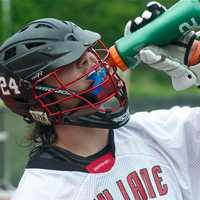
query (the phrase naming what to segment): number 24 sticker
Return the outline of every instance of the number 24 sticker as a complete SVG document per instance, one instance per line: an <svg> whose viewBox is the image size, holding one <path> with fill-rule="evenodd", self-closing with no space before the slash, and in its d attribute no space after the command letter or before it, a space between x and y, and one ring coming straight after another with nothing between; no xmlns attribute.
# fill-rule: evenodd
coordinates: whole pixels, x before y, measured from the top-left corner
<svg viewBox="0 0 200 200"><path fill-rule="evenodd" d="M10 78L8 84L7 83L5 77L0 76L0 89L3 95L10 95L12 90L14 93L15 94L21 94L21 91L20 93L19 88L14 78Z"/></svg>

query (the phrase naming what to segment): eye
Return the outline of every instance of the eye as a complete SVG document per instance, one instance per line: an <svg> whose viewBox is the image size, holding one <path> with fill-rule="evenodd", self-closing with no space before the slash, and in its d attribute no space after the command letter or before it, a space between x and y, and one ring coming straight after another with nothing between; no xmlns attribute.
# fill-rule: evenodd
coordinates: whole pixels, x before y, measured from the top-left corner
<svg viewBox="0 0 200 200"><path fill-rule="evenodd" d="M81 60L79 64L78 63L79 68L85 68L89 66L89 62L87 58L85 58Z"/></svg>
<svg viewBox="0 0 200 200"><path fill-rule="evenodd" d="M88 64L88 60L86 59L84 59L81 64L81 65L85 65Z"/></svg>
<svg viewBox="0 0 200 200"><path fill-rule="evenodd" d="M82 68L87 68L93 65L98 63L98 62L95 56L91 53L86 53L88 54L84 54L84 55L80 60L78 64L79 67Z"/></svg>

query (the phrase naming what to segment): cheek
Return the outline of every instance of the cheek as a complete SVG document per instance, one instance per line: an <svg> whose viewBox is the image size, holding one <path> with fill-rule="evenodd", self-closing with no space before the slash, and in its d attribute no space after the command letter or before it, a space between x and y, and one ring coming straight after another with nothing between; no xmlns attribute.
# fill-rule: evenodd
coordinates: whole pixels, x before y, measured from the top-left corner
<svg viewBox="0 0 200 200"><path fill-rule="evenodd" d="M92 81L90 80L86 80L87 77L84 76L84 77L79 80L78 80L73 83L70 82L72 82L82 75L82 73L78 71L71 69L72 70L66 69L63 70L58 72L57 72L56 76L57 76L58 81L54 78L56 77L47 78L49 79L45 81L45 84L50 85L56 88L61 88L62 85L63 85L66 86L67 84L67 88L65 89L69 90L74 91L78 93L87 89L91 85ZM60 94L56 93L58 94L54 94L55 100L58 101L58 105L63 109L70 109L75 107L79 105L81 100L80 98L74 97L66 100L64 99L68 97L67 96ZM59 82L59 81L63 84L61 85Z"/></svg>
<svg viewBox="0 0 200 200"><path fill-rule="evenodd" d="M62 109L71 109L79 105L81 100L80 99L76 99L75 98L59 103L59 105L61 108ZM64 97L60 97L58 96L57 98L58 100L63 98Z"/></svg>
<svg viewBox="0 0 200 200"><path fill-rule="evenodd" d="M68 89L79 92L80 91L86 90L91 84L93 82L89 80L81 80L76 82L71 85L69 85Z"/></svg>
<svg viewBox="0 0 200 200"><path fill-rule="evenodd" d="M70 109L75 107L79 105L81 101L81 99L77 97L75 97L68 99L64 99L67 98L65 95L58 94L54 94L55 99L59 101L58 104L62 109ZM67 87L68 90L75 91L77 94L77 96L79 92L82 91L86 90L91 85L91 81L87 80L81 80L79 81L78 81Z"/></svg>
<svg viewBox="0 0 200 200"><path fill-rule="evenodd" d="M64 70L59 72L57 75L58 79L64 84L66 85L67 84L75 80L79 76L72 68L71 70L67 69L69 70Z"/></svg>
<svg viewBox="0 0 200 200"><path fill-rule="evenodd" d="M74 82L73 81L82 76L84 74L80 71L76 70L66 70L68 71L64 71L62 74L58 75L59 80L61 81L63 85L68 85L67 88L68 89L76 91L79 91L87 89L90 85L91 84L91 80L86 80L87 77L84 76L84 77ZM71 83L72 81L74 83ZM56 85L59 86L59 85L60 84Z"/></svg>

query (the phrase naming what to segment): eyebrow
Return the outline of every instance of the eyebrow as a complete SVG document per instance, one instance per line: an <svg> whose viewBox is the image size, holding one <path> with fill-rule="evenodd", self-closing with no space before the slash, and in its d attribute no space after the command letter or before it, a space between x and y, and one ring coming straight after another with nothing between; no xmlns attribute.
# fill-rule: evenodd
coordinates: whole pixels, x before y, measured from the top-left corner
<svg viewBox="0 0 200 200"><path fill-rule="evenodd" d="M73 63L76 63L77 61L77 64L80 64L83 60L87 58L87 52L84 52L82 56L81 54L81 57L77 60Z"/></svg>

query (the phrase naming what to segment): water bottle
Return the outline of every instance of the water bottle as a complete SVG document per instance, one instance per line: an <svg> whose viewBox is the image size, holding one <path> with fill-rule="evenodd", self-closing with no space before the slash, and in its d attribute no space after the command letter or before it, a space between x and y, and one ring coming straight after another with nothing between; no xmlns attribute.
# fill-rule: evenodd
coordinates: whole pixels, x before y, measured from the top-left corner
<svg viewBox="0 0 200 200"><path fill-rule="evenodd" d="M180 0L165 12L154 20L138 30L131 34L123 37L116 41L114 45L109 49L111 57L110 63L114 64L124 71L130 68L137 66L140 62L138 55L139 51L146 46L153 44L159 46L166 45L180 38L190 30L194 30L200 26L200 5L199 0Z"/></svg>

